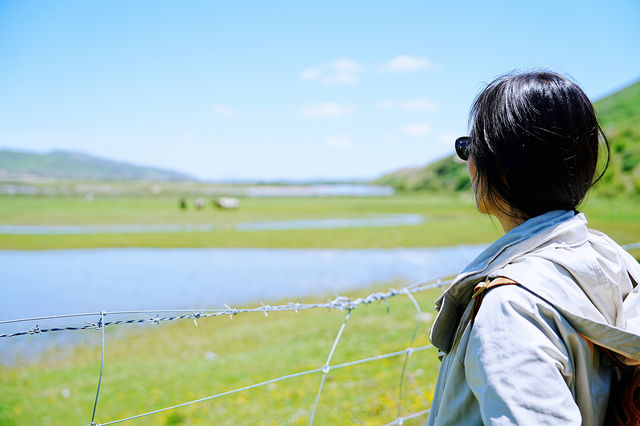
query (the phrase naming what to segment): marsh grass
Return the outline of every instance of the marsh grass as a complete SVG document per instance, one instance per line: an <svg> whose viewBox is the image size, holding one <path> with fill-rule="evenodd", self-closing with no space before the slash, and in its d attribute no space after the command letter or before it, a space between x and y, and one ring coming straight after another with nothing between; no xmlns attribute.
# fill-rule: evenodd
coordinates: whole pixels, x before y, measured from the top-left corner
<svg viewBox="0 0 640 426"><path fill-rule="evenodd" d="M192 320L182 320L157 326L128 326L125 333L107 327L104 372L96 421L108 421L134 415L298 372L321 367L325 362L346 312L318 309L297 312L250 313L229 317L200 318L196 327ZM66 357L52 360L45 354L38 361L0 368L0 424L85 425L90 421L99 370L99 344L90 344L70 350ZM322 373L314 373L131 421L129 424L308 424ZM380 424L396 419L399 381L404 357L400 356L330 371L321 396L316 419L317 424ZM389 300L389 312L383 302L360 306L353 311L332 360L332 365L406 349L417 323L416 310L406 295L400 295ZM427 408L433 391L439 362L433 349L415 353L409 358L402 401L404 415ZM433 301L441 292L436 289L417 294L416 298L422 309L417 336L411 347L428 345L427 331L433 318ZM83 332L92 333L97 341L99 330ZM366 295L361 289L354 297ZM412 424L425 422L423 417Z"/></svg>

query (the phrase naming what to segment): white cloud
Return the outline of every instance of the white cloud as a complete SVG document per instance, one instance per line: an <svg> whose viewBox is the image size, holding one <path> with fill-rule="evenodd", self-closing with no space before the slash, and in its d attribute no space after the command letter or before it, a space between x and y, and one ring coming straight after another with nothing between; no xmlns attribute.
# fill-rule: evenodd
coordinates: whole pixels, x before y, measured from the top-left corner
<svg viewBox="0 0 640 426"><path fill-rule="evenodd" d="M226 105L221 104L217 104L213 106L213 111L215 114L223 116L228 117L235 115L236 111L233 107Z"/></svg>
<svg viewBox="0 0 640 426"><path fill-rule="evenodd" d="M379 101L375 104L376 108L385 110L392 109L394 106L395 108L395 101L391 100L383 100Z"/></svg>
<svg viewBox="0 0 640 426"><path fill-rule="evenodd" d="M356 109L355 105L344 104L340 104L333 102L322 102L322 103L304 106L300 110L300 114L307 117L316 118L331 118L340 117L354 113Z"/></svg>
<svg viewBox="0 0 640 426"><path fill-rule="evenodd" d="M398 72L402 73L418 71L428 69L433 67L430 61L425 58L406 55L397 55L388 62L382 65L381 70L387 72Z"/></svg>
<svg viewBox="0 0 640 426"><path fill-rule="evenodd" d="M400 109L407 111L433 111L439 108L438 104L424 97L420 98L412 99L397 102L392 100L382 100L375 103L375 107L379 109L388 110L397 107Z"/></svg>
<svg viewBox="0 0 640 426"><path fill-rule="evenodd" d="M337 136L326 137L323 141L324 144L341 150L346 150L352 148L353 143L352 139L348 136L342 135Z"/></svg>
<svg viewBox="0 0 640 426"><path fill-rule="evenodd" d="M308 68L303 71L300 75L300 79L307 81L312 81L317 79L321 76L322 72L320 69L316 68Z"/></svg>
<svg viewBox="0 0 640 426"><path fill-rule="evenodd" d="M434 102L428 99L423 97L424 98L418 98L404 101L399 105L402 109L410 111L432 111L437 110L439 106Z"/></svg>
<svg viewBox="0 0 640 426"><path fill-rule="evenodd" d="M300 78L305 81L320 81L326 84L354 84L358 82L360 75L366 71L366 67L355 60L350 58L339 58L327 64L322 65L305 69L300 75Z"/></svg>
<svg viewBox="0 0 640 426"><path fill-rule="evenodd" d="M418 137L425 136L431 133L431 128L428 124L424 123L409 123L402 127L400 131L404 134L410 136L414 137Z"/></svg>

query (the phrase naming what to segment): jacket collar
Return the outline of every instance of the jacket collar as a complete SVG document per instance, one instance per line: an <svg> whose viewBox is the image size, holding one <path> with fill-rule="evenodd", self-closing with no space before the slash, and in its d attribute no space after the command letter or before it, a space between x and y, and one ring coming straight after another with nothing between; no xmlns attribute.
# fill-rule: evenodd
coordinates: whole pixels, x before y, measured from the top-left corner
<svg viewBox="0 0 640 426"><path fill-rule="evenodd" d="M562 210L554 210L527 220L498 239L473 260L456 278L451 285L436 302L436 308L438 314L431 330L430 338L433 344L444 352L449 352L456 329L465 308L471 298L474 286L495 271L505 266L516 258L538 247L558 234L569 231L576 238L586 240L587 235L586 220L583 214L572 211Z"/></svg>
<svg viewBox="0 0 640 426"><path fill-rule="evenodd" d="M524 222L505 234L497 240L476 257L460 274L455 281L462 281L464 275L470 276L478 273L488 268L489 265L508 250L512 252L516 249L518 253L522 253L524 248L519 245L534 237L538 236L543 238L536 238L536 240L544 239L550 232L556 229L557 225L574 218L575 214L573 211L561 210L555 210L543 214L530 219ZM578 213L579 218L586 223L583 213ZM531 242L526 246L532 246Z"/></svg>

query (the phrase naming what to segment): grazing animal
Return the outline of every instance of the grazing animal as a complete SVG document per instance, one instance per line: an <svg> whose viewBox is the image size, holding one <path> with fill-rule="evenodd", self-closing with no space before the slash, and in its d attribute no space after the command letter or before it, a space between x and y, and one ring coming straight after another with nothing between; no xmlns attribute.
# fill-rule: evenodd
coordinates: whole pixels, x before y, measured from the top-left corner
<svg viewBox="0 0 640 426"><path fill-rule="evenodd" d="M223 209L237 209L239 206L239 201L237 198L227 197L221 197L217 199L215 203L216 207Z"/></svg>
<svg viewBox="0 0 640 426"><path fill-rule="evenodd" d="M196 198L193 202L194 206L196 209L200 209L204 208L205 204L205 203L204 199L199 197L200 198Z"/></svg>

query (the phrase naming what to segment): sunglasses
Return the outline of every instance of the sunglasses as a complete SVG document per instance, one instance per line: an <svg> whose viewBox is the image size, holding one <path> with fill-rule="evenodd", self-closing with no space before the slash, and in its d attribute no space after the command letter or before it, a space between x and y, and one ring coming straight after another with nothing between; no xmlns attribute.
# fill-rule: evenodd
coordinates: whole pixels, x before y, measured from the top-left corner
<svg viewBox="0 0 640 426"><path fill-rule="evenodd" d="M465 137L460 137L455 140L455 149L458 157L464 161L467 161L469 156L469 145L471 140L469 136L463 136Z"/></svg>

